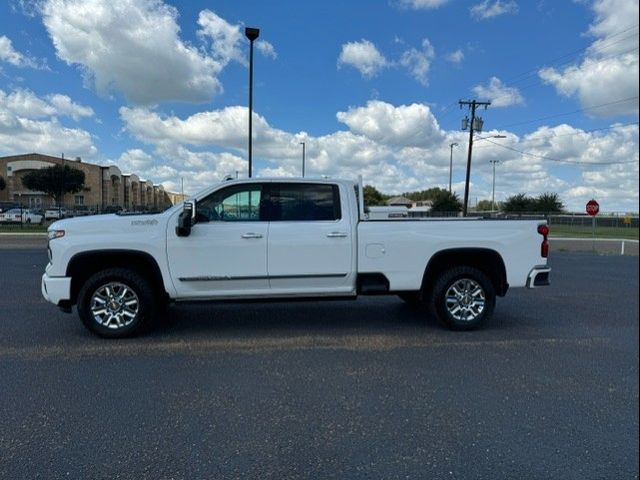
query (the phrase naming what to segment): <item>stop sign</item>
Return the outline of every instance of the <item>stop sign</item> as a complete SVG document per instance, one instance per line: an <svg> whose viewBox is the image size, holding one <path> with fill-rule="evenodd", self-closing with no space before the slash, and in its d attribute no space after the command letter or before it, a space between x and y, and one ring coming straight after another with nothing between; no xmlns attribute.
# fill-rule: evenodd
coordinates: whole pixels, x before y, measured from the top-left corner
<svg viewBox="0 0 640 480"><path fill-rule="evenodd" d="M599 212L599 206L598 202L594 199L592 199L586 203L586 213L590 215L590 216L594 216L598 214Z"/></svg>

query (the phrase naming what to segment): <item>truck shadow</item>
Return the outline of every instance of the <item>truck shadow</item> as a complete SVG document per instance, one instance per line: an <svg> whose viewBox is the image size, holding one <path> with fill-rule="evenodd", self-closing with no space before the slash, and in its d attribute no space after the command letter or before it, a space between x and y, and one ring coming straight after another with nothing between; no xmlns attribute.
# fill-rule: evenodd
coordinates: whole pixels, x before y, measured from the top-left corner
<svg viewBox="0 0 640 480"><path fill-rule="evenodd" d="M376 334L399 333L419 335L423 332L446 331L437 320L429 316L425 309L415 309L394 297L363 298L355 301L291 302L243 303L206 303L178 304L171 306L166 314L156 320L153 327L146 336L157 337L179 333L193 335L214 333L219 336L236 337L270 335L276 334L285 336L317 334L334 334L357 333Z"/></svg>

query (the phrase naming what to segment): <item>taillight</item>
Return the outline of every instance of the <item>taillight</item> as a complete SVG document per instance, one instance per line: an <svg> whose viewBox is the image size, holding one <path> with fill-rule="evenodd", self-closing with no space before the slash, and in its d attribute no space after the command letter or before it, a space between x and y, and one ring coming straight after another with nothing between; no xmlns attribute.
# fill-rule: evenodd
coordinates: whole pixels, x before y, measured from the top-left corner
<svg viewBox="0 0 640 480"><path fill-rule="evenodd" d="M537 229L538 233L543 236L543 240L541 246L541 257L546 258L548 257L549 247L548 239L549 229L548 225L544 224L540 224Z"/></svg>

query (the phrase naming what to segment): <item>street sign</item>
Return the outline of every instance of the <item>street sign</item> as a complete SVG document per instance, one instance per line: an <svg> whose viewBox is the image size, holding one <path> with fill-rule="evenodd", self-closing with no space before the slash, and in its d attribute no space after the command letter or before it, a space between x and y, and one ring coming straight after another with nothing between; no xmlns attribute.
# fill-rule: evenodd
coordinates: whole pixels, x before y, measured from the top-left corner
<svg viewBox="0 0 640 480"><path fill-rule="evenodd" d="M596 216L599 212L599 206L598 202L594 199L591 199L586 205L586 213L591 216Z"/></svg>

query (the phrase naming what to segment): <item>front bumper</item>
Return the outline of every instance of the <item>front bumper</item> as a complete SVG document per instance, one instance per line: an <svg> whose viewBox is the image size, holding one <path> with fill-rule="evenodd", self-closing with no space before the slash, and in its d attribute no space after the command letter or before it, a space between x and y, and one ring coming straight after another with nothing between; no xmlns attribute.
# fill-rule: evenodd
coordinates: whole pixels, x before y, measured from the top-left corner
<svg viewBox="0 0 640 480"><path fill-rule="evenodd" d="M51 277L46 273L42 275L41 287L41 291L44 298L48 301L58 306L63 305L70 300L71 284L71 277Z"/></svg>
<svg viewBox="0 0 640 480"><path fill-rule="evenodd" d="M533 268L530 272L527 278L526 287L531 289L543 286L549 286L550 284L549 276L551 271L551 268L545 265L538 265Z"/></svg>

